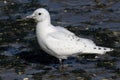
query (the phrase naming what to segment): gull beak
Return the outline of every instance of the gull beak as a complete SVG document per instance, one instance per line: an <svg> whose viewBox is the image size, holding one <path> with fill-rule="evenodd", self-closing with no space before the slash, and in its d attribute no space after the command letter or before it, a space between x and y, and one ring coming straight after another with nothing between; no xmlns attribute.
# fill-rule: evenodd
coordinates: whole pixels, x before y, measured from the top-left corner
<svg viewBox="0 0 120 80"><path fill-rule="evenodd" d="M20 21L30 19L34 19L35 15L34 17L34 14L27 16L21 19L17 19L17 21Z"/></svg>
<svg viewBox="0 0 120 80"><path fill-rule="evenodd" d="M20 21L30 19L34 19L34 15L33 14L28 16L27 16L20 19L18 19L15 21Z"/></svg>
<svg viewBox="0 0 120 80"><path fill-rule="evenodd" d="M34 14L31 15L27 16L26 15L25 19L34 19Z"/></svg>

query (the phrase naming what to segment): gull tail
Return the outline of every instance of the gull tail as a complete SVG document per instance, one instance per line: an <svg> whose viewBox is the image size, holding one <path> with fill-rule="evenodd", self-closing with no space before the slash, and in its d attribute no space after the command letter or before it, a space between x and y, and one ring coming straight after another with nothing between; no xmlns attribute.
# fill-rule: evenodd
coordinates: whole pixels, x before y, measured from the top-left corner
<svg viewBox="0 0 120 80"><path fill-rule="evenodd" d="M83 53L87 53L91 54L95 53L96 54L105 54L107 52L113 51L115 49L105 47L95 46L94 47L90 47L85 49L83 52Z"/></svg>

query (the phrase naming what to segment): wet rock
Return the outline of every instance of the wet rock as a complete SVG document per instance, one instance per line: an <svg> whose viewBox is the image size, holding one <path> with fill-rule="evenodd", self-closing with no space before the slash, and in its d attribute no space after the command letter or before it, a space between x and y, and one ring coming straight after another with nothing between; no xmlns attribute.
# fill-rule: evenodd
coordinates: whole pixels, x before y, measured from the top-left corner
<svg viewBox="0 0 120 80"><path fill-rule="evenodd" d="M91 76L88 74L87 73L87 72L81 69L77 69L70 72L75 73L73 74L77 75L79 76L75 78L78 80L91 80Z"/></svg>
<svg viewBox="0 0 120 80"><path fill-rule="evenodd" d="M29 78L23 78L23 80L29 80Z"/></svg>
<svg viewBox="0 0 120 80"><path fill-rule="evenodd" d="M42 79L42 75L45 75L46 73L46 71L44 71L40 73L33 74L33 79L37 80Z"/></svg>
<svg viewBox="0 0 120 80"><path fill-rule="evenodd" d="M105 67L107 69L114 69L115 68L114 63L115 65L114 61L115 62L114 60L101 60L97 62L96 66L99 67Z"/></svg>
<svg viewBox="0 0 120 80"><path fill-rule="evenodd" d="M3 80L1 77L0 75L0 80Z"/></svg>
<svg viewBox="0 0 120 80"><path fill-rule="evenodd" d="M108 79L101 79L104 80L110 80Z"/></svg>
<svg viewBox="0 0 120 80"><path fill-rule="evenodd" d="M119 55L120 51L119 48L114 51L108 54L114 57L120 57L120 53Z"/></svg>
<svg viewBox="0 0 120 80"><path fill-rule="evenodd" d="M70 71L73 73L78 74L83 73L81 74L85 73L85 71L81 69L77 69L77 70Z"/></svg>
<svg viewBox="0 0 120 80"><path fill-rule="evenodd" d="M76 80L86 80L82 77L77 77Z"/></svg>

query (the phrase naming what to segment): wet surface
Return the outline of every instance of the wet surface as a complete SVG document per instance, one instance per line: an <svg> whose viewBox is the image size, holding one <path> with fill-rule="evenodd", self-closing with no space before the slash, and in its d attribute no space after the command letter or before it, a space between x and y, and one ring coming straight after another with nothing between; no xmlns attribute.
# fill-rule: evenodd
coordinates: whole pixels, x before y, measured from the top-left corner
<svg viewBox="0 0 120 80"><path fill-rule="evenodd" d="M0 80L120 80L120 1L118 0L64 0L1 0L0 3ZM108 53L104 55L94 55L96 54L90 55L81 55L77 58L69 58L68 60L64 60L64 64L65 68L64 71L59 71L59 66L60 66L57 59L47 54L43 51L40 48L37 42L35 32L35 27L36 23L32 20L24 20L23 18L27 15L31 14L35 9L39 8L40 6L49 10L52 18L52 23L55 25L60 25L65 27L79 36L89 38L95 41L96 44L102 46L110 47L115 49L115 51Z"/></svg>

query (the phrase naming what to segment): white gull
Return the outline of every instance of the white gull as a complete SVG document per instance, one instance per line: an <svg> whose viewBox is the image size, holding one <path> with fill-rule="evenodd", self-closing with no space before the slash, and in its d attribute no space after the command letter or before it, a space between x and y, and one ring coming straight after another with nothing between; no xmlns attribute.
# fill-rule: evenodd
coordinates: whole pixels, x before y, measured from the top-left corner
<svg viewBox="0 0 120 80"><path fill-rule="evenodd" d="M114 50L110 48L97 46L93 41L89 39L81 38L77 36L73 33L66 29L60 26L53 26L51 23L50 15L48 11L47 10L43 8L38 8L40 9L35 10L32 15L26 17L28 18L32 18L36 20L37 21L36 30L37 37L39 44L44 51L53 56L59 59L60 63L62 63L62 59L66 59L70 56L81 54L87 54L85 53L93 54L91 53L101 54L105 54L107 52L112 51Z"/></svg>

